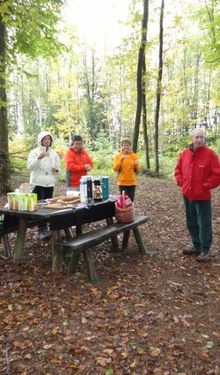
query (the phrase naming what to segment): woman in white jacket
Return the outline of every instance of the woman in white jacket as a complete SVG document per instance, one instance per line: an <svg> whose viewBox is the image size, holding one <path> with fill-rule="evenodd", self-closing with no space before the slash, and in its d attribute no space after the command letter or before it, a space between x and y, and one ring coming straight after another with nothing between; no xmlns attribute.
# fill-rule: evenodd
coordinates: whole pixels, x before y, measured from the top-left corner
<svg viewBox="0 0 220 375"><path fill-rule="evenodd" d="M57 177L60 171L60 162L58 154L51 148L53 140L51 134L43 130L38 136L38 147L32 150L28 157L27 168L31 170L30 181L30 189L32 193L36 193L38 197L38 200L52 198L53 194L53 191ZM49 233L45 227L39 227L39 233L38 237L42 239L48 237Z"/></svg>

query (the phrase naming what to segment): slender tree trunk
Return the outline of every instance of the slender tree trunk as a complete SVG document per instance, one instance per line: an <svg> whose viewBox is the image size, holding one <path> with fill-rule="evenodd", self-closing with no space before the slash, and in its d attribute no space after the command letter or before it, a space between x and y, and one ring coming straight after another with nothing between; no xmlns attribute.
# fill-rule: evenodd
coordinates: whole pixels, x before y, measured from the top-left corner
<svg viewBox="0 0 220 375"><path fill-rule="evenodd" d="M6 70L6 63L5 59L6 55L6 28L5 26L0 15L0 192L5 192L9 189L10 169L9 157L8 142L8 137L7 114L7 101L5 80Z"/></svg>
<svg viewBox="0 0 220 375"><path fill-rule="evenodd" d="M144 140L145 150L145 154L146 168L150 169L150 165L149 148L148 130L147 127L147 117L146 98L146 81L144 78L143 83L143 88L142 101L142 105L143 115L142 113L143 129ZM146 77L146 63L145 56L144 54L143 65L143 76Z"/></svg>
<svg viewBox="0 0 220 375"><path fill-rule="evenodd" d="M163 63L163 29L164 9L164 0L161 0L160 24L159 47L159 66L158 71L157 86L156 99L155 120L155 131L154 135L155 153L155 172L159 173L159 117L160 111L161 93L162 83Z"/></svg>
<svg viewBox="0 0 220 375"><path fill-rule="evenodd" d="M137 71L137 103L136 112L135 125L133 135L133 144L132 146L135 153L137 150L138 141L141 118L142 106L143 83L143 63L145 52L147 36L148 13L149 1L150 0L144 0L143 4L144 8L142 20L141 39L141 44L139 50L138 62Z"/></svg>

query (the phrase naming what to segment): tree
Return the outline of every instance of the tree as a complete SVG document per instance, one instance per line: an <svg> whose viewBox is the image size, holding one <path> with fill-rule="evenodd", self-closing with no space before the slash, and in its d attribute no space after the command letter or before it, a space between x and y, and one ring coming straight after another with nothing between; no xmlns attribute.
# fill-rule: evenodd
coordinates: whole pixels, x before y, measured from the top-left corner
<svg viewBox="0 0 220 375"><path fill-rule="evenodd" d="M40 55L47 56L54 56L59 53L61 46L57 39L57 24L60 18L60 8L64 3L65 0L31 0L27 1L15 0L3 0L0 4L0 191L7 191L9 187L10 175L9 161L8 138L7 109L7 101L6 88L10 72L12 68L16 63L16 58L19 53L27 55L34 58Z"/></svg>
<svg viewBox="0 0 220 375"><path fill-rule="evenodd" d="M148 0L144 0L143 5L143 15L142 20L141 37L141 41L140 45L138 58L137 75L137 102L136 113L134 130L133 137L133 149L135 153L137 149L137 148L139 133L141 117L142 110L143 88L143 82L144 68L145 60L144 60L147 37L148 12L149 2Z"/></svg>
<svg viewBox="0 0 220 375"><path fill-rule="evenodd" d="M107 121L107 117L108 97L105 93L104 86L105 88L105 82L102 82L102 66L96 56L94 49L90 50L87 48L83 54L83 64L80 82L83 94L80 105L81 107L82 113L87 124L87 128L89 135L91 145L99 135L100 131L104 131L108 133Z"/></svg>
<svg viewBox="0 0 220 375"><path fill-rule="evenodd" d="M159 59L158 76L157 81L156 98L155 119L155 129L154 138L155 148L154 152L155 156L155 172L159 173L159 119L160 109L161 95L162 83L163 61L163 29L164 7L164 0L161 0L160 24L159 43Z"/></svg>
<svg viewBox="0 0 220 375"><path fill-rule="evenodd" d="M146 168L149 169L150 169L150 164L149 145L148 129L147 124L147 115L146 96L146 84L145 79L143 86L142 101L142 105L143 115L142 113L143 129L144 140L145 150L145 154ZM144 55L143 68L143 74L145 78L146 76L146 58Z"/></svg>
<svg viewBox="0 0 220 375"><path fill-rule="evenodd" d="M7 116L7 109L6 105L7 101L5 83L5 68L6 64L5 59L5 49L6 27L2 21L2 17L0 14L0 191L2 190L1 187L6 187L8 183L9 177L9 163L8 140Z"/></svg>

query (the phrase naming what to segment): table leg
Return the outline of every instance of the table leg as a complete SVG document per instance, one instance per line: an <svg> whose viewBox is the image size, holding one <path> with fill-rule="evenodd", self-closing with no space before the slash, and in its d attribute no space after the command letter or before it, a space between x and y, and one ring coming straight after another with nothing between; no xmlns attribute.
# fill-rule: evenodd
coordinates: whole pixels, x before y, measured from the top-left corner
<svg viewBox="0 0 220 375"><path fill-rule="evenodd" d="M61 271L62 269L62 267L63 257L61 253L57 253L55 250L55 244L59 236L59 235L58 231L52 230L52 236L51 240L52 244L52 272L56 273Z"/></svg>
<svg viewBox="0 0 220 375"><path fill-rule="evenodd" d="M111 237L112 247L113 251L119 251L119 244L117 235ZM114 223L113 218L111 217L106 219L107 225L110 225Z"/></svg>
<svg viewBox="0 0 220 375"><path fill-rule="evenodd" d="M80 251L76 251L71 258L69 266L69 274L72 274L76 272L76 268L79 262L81 256L81 252ZM82 225L76 225L76 236L78 236L82 234Z"/></svg>
<svg viewBox="0 0 220 375"><path fill-rule="evenodd" d="M14 259L15 261L19 261L22 257L24 251L25 235L26 237L27 221L23 218L21 218L19 219L17 237L15 247L14 255Z"/></svg>

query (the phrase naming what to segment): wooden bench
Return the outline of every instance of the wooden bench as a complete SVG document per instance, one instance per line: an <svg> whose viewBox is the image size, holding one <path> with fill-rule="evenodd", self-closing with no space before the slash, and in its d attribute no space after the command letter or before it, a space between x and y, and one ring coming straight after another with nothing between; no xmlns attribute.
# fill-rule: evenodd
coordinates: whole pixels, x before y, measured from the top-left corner
<svg viewBox="0 0 220 375"><path fill-rule="evenodd" d="M81 252L83 252L84 258L86 263L88 275L90 281L98 281L94 262L91 250L91 248L102 242L119 234L127 232L131 229L133 231L137 245L138 245L138 249L141 254L149 254L146 249L142 239L140 231L138 227L142 224L146 223L149 219L145 216L137 216L133 222L129 223L114 223L100 229L85 233L78 236L74 239L69 240L65 242L57 242L54 247L54 250L58 258L63 259L64 256L69 255L70 257L68 272L69 275L75 273Z"/></svg>
<svg viewBox="0 0 220 375"><path fill-rule="evenodd" d="M10 220L11 219L9 216L9 221L3 222L5 221L1 221L0 224L0 244L2 241L4 252L7 258L13 258L14 254L14 252L11 245L10 240L9 234L17 231L18 229L18 221L14 220L16 221ZM31 228L38 225L39 224L44 222L41 220L36 219L28 222L28 228Z"/></svg>

